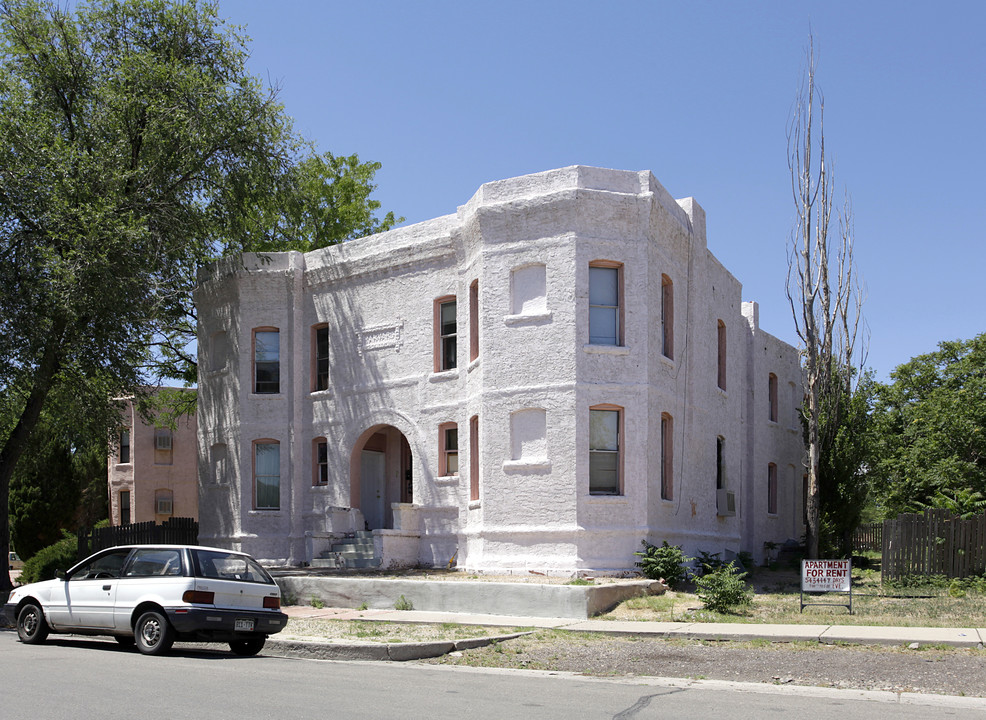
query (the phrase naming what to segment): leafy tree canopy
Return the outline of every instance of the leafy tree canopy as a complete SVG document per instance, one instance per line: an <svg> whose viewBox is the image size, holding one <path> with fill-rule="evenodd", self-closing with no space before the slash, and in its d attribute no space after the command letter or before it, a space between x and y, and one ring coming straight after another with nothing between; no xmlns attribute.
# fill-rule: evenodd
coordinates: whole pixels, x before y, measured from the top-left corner
<svg viewBox="0 0 986 720"><path fill-rule="evenodd" d="M377 206L369 198L376 164L318 154L296 137L275 93L246 71L247 44L240 32L218 18L215 3L192 0L94 0L66 9L53 0L0 0L0 556L0 590L6 585L7 503L10 479L36 425L56 394L94 398L135 394L162 375L195 381L194 360L187 351L195 321L191 298L198 268L218 255L252 249L298 248L308 233L312 248L392 225L393 215L372 219Z"/></svg>
<svg viewBox="0 0 986 720"><path fill-rule="evenodd" d="M891 372L892 383L879 387L874 415L876 435L875 458L871 473L880 492L885 512L889 517L901 512L919 512L928 507L942 507L961 514L986 511L986 336L986 332L970 340L941 342L937 351L916 357Z"/></svg>

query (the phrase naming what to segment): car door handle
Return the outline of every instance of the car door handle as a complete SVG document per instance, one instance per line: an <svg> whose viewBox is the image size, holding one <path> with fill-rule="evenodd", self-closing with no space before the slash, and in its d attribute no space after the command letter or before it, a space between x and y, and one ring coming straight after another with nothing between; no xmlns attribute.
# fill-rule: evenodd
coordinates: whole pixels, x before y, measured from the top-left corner
<svg viewBox="0 0 986 720"><path fill-rule="evenodd" d="M111 589L111 585L103 585L101 590L108 591Z"/></svg>

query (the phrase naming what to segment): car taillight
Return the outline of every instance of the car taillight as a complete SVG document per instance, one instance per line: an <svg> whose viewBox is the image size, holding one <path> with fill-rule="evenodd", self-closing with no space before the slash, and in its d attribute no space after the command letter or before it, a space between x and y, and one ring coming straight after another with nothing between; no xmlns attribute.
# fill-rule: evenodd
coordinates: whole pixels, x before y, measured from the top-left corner
<svg viewBox="0 0 986 720"><path fill-rule="evenodd" d="M263 600L263 607L266 609L280 609L280 598L267 596Z"/></svg>
<svg viewBox="0 0 986 720"><path fill-rule="evenodd" d="M197 590L186 590L182 597L183 602L194 604L214 604L214 592L201 591Z"/></svg>

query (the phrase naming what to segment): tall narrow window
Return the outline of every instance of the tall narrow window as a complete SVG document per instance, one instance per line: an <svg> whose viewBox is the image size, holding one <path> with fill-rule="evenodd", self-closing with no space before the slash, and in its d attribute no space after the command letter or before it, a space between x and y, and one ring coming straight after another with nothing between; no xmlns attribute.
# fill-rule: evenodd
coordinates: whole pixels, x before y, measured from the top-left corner
<svg viewBox="0 0 986 720"><path fill-rule="evenodd" d="M661 497L665 500L673 500L673 489L674 485L673 470L673 418L665 412L661 418Z"/></svg>
<svg viewBox="0 0 986 720"><path fill-rule="evenodd" d="M661 307L662 329L662 349L663 355L670 359L674 359L674 297L673 284L670 278L666 275L662 275L662 302Z"/></svg>
<svg viewBox="0 0 986 720"><path fill-rule="evenodd" d="M716 489L723 489L725 485L724 447L725 438L718 436L716 440Z"/></svg>
<svg viewBox="0 0 986 720"><path fill-rule="evenodd" d="M726 344L727 340L726 335L726 326L722 320L717 320L717 382L720 389L726 390Z"/></svg>
<svg viewBox="0 0 986 720"><path fill-rule="evenodd" d="M435 304L435 372L453 369L457 367L457 337L456 301L453 295L437 300Z"/></svg>
<svg viewBox="0 0 986 720"><path fill-rule="evenodd" d="M470 286L469 298L470 346L470 362L479 357L479 330L480 326L479 309L479 283L477 278Z"/></svg>
<svg viewBox="0 0 986 720"><path fill-rule="evenodd" d="M130 432L129 428L125 428L120 431L119 444L119 463L126 464L131 462L130 457L131 448L130 445Z"/></svg>
<svg viewBox="0 0 986 720"><path fill-rule="evenodd" d="M327 441L323 438L316 438L313 442L313 485L328 485L328 479Z"/></svg>
<svg viewBox="0 0 986 720"><path fill-rule="evenodd" d="M440 460L440 465L439 472L440 476L453 476L458 475L458 436L457 425L454 423L445 423L439 426Z"/></svg>
<svg viewBox="0 0 986 720"><path fill-rule="evenodd" d="M119 495L120 511L120 525L127 525L131 523L131 493L128 491L120 491Z"/></svg>
<svg viewBox="0 0 986 720"><path fill-rule="evenodd" d="M777 377L774 373L770 373L768 379L769 420L772 422L778 422L778 381Z"/></svg>
<svg viewBox="0 0 986 720"><path fill-rule="evenodd" d="M173 515L173 491L166 489L160 489L155 491L155 514L169 516Z"/></svg>
<svg viewBox="0 0 986 720"><path fill-rule="evenodd" d="M768 479L767 488L768 492L767 505L767 513L773 515L777 514L778 503L777 502L777 465L771 462L768 466Z"/></svg>
<svg viewBox="0 0 986 720"><path fill-rule="evenodd" d="M589 265L589 344L621 345L621 274L622 266L607 263Z"/></svg>
<svg viewBox="0 0 986 720"><path fill-rule="evenodd" d="M255 508L262 510L275 510L280 509L280 461L279 444L275 441L259 441L254 444L255 452L254 466L255 480Z"/></svg>
<svg viewBox="0 0 986 720"><path fill-rule="evenodd" d="M480 498L480 480L479 475L480 471L479 452L479 420L478 415L470 418L470 501L478 501Z"/></svg>
<svg viewBox="0 0 986 720"><path fill-rule="evenodd" d="M329 329L327 325L323 325L314 327L314 366L313 391L319 391L327 390L329 381Z"/></svg>
<svg viewBox="0 0 986 720"><path fill-rule="evenodd" d="M621 495L621 409L607 407L590 409L589 444L589 494L612 495Z"/></svg>
<svg viewBox="0 0 986 720"><path fill-rule="evenodd" d="M255 330L254 335L254 349L255 393L260 394L276 394L280 392L279 379L279 330Z"/></svg>

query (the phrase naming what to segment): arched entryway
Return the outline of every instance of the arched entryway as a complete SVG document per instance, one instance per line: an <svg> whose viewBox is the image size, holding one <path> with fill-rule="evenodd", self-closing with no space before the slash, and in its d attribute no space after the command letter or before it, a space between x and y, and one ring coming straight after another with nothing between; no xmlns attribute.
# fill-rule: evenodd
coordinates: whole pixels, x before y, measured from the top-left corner
<svg viewBox="0 0 986 720"><path fill-rule="evenodd" d="M361 509L368 530L394 527L392 503L413 503L412 456L410 446L404 434L392 425L376 425L363 432L354 444L350 467L351 489L351 507Z"/></svg>

